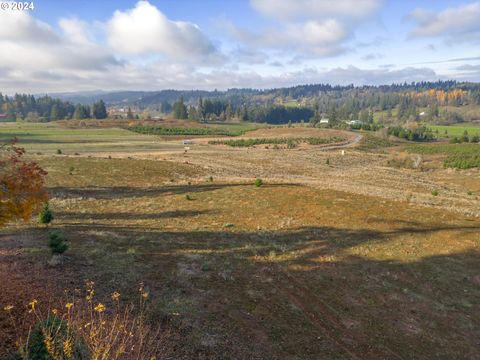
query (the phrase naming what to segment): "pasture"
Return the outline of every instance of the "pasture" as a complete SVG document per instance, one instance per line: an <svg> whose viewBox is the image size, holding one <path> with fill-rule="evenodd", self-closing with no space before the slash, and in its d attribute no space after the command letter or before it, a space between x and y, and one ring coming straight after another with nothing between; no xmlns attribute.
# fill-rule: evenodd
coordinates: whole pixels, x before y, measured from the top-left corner
<svg viewBox="0 0 480 360"><path fill-rule="evenodd" d="M469 136L476 135L480 135L480 126L478 125L464 124L466 125L451 125L447 126L433 125L428 125L428 128L432 129L433 133L438 131L438 137L453 137L455 136L460 137L464 135L466 130Z"/></svg>
<svg viewBox="0 0 480 360"><path fill-rule="evenodd" d="M34 222L13 224L0 232L0 305L13 302L19 306L34 297L44 304L63 296L63 291L81 287L87 279L95 281L99 298L107 298L114 291L120 291L125 302L135 298L138 282L144 282L150 294L147 321L162 325L165 332L165 358L236 359L382 359L439 358L472 359L478 357L480 278L480 170L450 170L438 164L437 153L422 152L429 171L392 168L385 164L393 152L403 151L410 145L368 136L356 148L356 133L300 128L263 129L245 134L245 138L342 137L353 143L343 148L312 146L274 149L259 145L237 148L209 145L209 138L202 138L186 152L179 139L137 134L123 129L68 129L55 125L32 124L0 126L2 139L16 133L32 157L48 171L47 184L55 219L50 228L63 230L70 244L65 263L58 267L47 267L46 229ZM14 343L5 313L0 313L0 354ZM255 178L263 178L264 186L254 187ZM66 151L62 156L54 153L59 146Z"/></svg>

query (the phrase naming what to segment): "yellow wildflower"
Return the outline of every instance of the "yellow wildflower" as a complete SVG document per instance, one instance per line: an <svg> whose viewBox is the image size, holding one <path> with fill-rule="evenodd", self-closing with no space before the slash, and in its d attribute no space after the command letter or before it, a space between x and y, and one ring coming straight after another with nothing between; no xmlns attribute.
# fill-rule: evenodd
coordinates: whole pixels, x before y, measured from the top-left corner
<svg viewBox="0 0 480 360"><path fill-rule="evenodd" d="M56 314L57 316L58 310L54 308L53 310L52 308L52 312L55 316Z"/></svg>
<svg viewBox="0 0 480 360"><path fill-rule="evenodd" d="M67 359L71 359L73 356L73 347L72 340L70 339L66 339L63 343L63 349L64 353L67 358Z"/></svg>
<svg viewBox="0 0 480 360"><path fill-rule="evenodd" d="M103 303L99 303L95 306L94 310L100 313L104 312L106 309L105 305L101 304Z"/></svg>
<svg viewBox="0 0 480 360"><path fill-rule="evenodd" d="M48 353L49 354L53 356L54 354L55 347L53 339L53 337L48 333L44 330L43 329L44 343L45 347Z"/></svg>
<svg viewBox="0 0 480 360"><path fill-rule="evenodd" d="M29 303L30 308L29 312L35 311L36 306L38 302L38 300L34 299L30 302Z"/></svg>
<svg viewBox="0 0 480 360"><path fill-rule="evenodd" d="M4 307L3 310L8 312L12 310L14 307L13 305L8 305Z"/></svg>
<svg viewBox="0 0 480 360"><path fill-rule="evenodd" d="M148 292L144 292L141 294L144 299L147 299L149 295L149 293Z"/></svg>
<svg viewBox="0 0 480 360"><path fill-rule="evenodd" d="M112 295L112 297L111 295L112 300L117 301L119 300L120 295L121 294L115 291Z"/></svg>
<svg viewBox="0 0 480 360"><path fill-rule="evenodd" d="M64 305L66 306L65 307L69 310L75 305L72 303L68 303Z"/></svg>

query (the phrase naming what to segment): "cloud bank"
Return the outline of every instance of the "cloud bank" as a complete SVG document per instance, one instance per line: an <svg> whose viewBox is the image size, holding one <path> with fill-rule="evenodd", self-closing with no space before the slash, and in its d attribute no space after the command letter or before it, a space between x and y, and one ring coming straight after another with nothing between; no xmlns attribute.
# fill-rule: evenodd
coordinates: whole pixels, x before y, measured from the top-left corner
<svg viewBox="0 0 480 360"><path fill-rule="evenodd" d="M329 66L320 66L323 60L352 53L349 41L355 37L355 27L365 22L377 13L382 4L381 0L299 0L295 2L284 0L250 0L250 7L265 19L262 31L240 28L226 18L222 24L224 43L213 37L193 22L169 19L161 10L147 1L140 1L130 8L113 11L104 22L89 22L77 17L60 18L57 24L49 24L38 19L28 12L0 12L0 91L5 93L26 92L38 93L89 90L155 90L168 88L179 89L224 89L234 87L267 88L317 82L337 84L379 84L408 81L435 80L446 77L426 66L430 63L416 64L421 67L367 66L370 62L385 58L382 53L376 51L357 56L365 65L359 66L331 62ZM466 34L476 34L480 26L474 21L480 8L478 2L433 14L417 9L409 15L416 25L412 35L417 38ZM478 79L480 72L477 65L464 63L452 69L461 78ZM461 18L462 22L452 24L452 18Z"/></svg>

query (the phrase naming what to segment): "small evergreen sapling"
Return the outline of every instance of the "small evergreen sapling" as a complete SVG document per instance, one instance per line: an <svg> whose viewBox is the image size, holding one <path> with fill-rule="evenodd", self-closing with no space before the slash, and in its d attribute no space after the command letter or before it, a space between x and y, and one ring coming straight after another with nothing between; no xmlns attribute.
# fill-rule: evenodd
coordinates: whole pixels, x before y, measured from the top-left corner
<svg viewBox="0 0 480 360"><path fill-rule="evenodd" d="M49 224L54 218L53 213L50 208L49 205L49 203L47 202L42 209L39 214L39 223L42 224Z"/></svg>
<svg viewBox="0 0 480 360"><path fill-rule="evenodd" d="M51 249L53 255L60 255L64 253L68 248L68 244L65 242L65 238L63 234L63 233L56 231L50 233L49 238L49 242L48 244Z"/></svg>

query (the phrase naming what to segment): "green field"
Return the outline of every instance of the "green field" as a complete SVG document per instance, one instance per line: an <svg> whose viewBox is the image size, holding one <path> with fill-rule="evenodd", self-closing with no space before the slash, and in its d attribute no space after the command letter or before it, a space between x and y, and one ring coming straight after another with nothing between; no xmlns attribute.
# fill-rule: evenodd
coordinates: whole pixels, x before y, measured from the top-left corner
<svg viewBox="0 0 480 360"><path fill-rule="evenodd" d="M456 168L463 169L476 168L480 167L480 145L477 143L465 143L463 144L437 144L415 145L410 145L406 148L408 152L415 153L433 155L445 155L444 166L450 168Z"/></svg>
<svg viewBox="0 0 480 360"><path fill-rule="evenodd" d="M183 146L180 140L174 141L161 140L157 135L166 135L162 134L148 135L140 134L118 127L110 127L68 128L52 121L51 123L0 123L0 142L7 142L13 138L17 138L19 146L24 147L28 152L56 154L58 149L64 154L85 153L103 153L129 151L135 151L144 152L164 150L182 150ZM259 128L253 124L248 123L244 124L209 124L205 129L213 134L222 133L241 133Z"/></svg>
<svg viewBox="0 0 480 360"><path fill-rule="evenodd" d="M469 136L476 135L480 135L480 126L470 125L469 123L464 125L454 125L448 126L432 125L428 125L428 128L432 129L433 132L436 132L438 130L439 137L444 137L448 135L449 137L456 136L463 136L466 129Z"/></svg>
<svg viewBox="0 0 480 360"><path fill-rule="evenodd" d="M98 128L74 129L62 127L55 123L5 123L0 125L0 141L5 142L15 137L17 138L19 146L23 147L29 152L56 153L58 148L64 153L79 153L98 152L121 151L132 147L139 151L148 151L173 146L168 144L155 141L155 138L134 133L124 129L118 128Z"/></svg>

